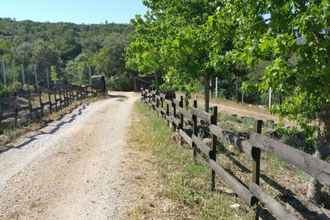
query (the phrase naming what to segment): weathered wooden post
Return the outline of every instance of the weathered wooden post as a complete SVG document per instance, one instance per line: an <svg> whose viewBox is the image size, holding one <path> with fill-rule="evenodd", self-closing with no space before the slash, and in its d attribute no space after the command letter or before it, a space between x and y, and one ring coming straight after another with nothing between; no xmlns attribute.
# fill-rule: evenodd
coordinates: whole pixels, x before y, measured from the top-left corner
<svg viewBox="0 0 330 220"><path fill-rule="evenodd" d="M198 137L198 124L197 115L193 114L192 114L193 126L193 135L197 137ZM194 141L192 145L193 151L193 158L196 163L197 161L197 147L195 142ZM197 100L194 100L193 105L193 107L197 109L198 105Z"/></svg>
<svg viewBox="0 0 330 220"><path fill-rule="evenodd" d="M251 151L253 161L252 172L253 170L252 181L252 182L256 184L256 185L260 185L260 167L261 155L261 151L259 148L253 147L252 148L252 153ZM262 132L263 121L262 120L258 120L256 123L256 132L259 134L263 133ZM257 220L259 219L259 216L258 209L256 209L255 218Z"/></svg>
<svg viewBox="0 0 330 220"><path fill-rule="evenodd" d="M159 110L160 102L158 94L156 97L156 108L157 114L159 117L161 113L160 112Z"/></svg>
<svg viewBox="0 0 330 220"><path fill-rule="evenodd" d="M142 89L141 91L142 95L142 99L145 104L146 102L146 90Z"/></svg>
<svg viewBox="0 0 330 220"><path fill-rule="evenodd" d="M212 151L210 153L210 159L216 161L217 161L217 142L218 144L217 136L213 134L212 135ZM211 124L217 126L218 120L218 107L216 106L213 107L213 112L211 120ZM216 185L215 180L216 174L215 176L215 172L211 167L211 190L214 191Z"/></svg>
<svg viewBox="0 0 330 220"><path fill-rule="evenodd" d="M185 109L188 110L189 106L189 98L187 94L185 96Z"/></svg>
<svg viewBox="0 0 330 220"><path fill-rule="evenodd" d="M68 99L67 94L67 90L66 85L63 90L64 105L66 108L68 105Z"/></svg>
<svg viewBox="0 0 330 220"><path fill-rule="evenodd" d="M15 118L14 125L16 129L18 126L18 103L17 92L15 92L14 95L14 106Z"/></svg>
<svg viewBox="0 0 330 220"><path fill-rule="evenodd" d="M153 110L155 111L156 109L156 104L155 106L156 98L156 93L157 92L153 91L152 96L152 102L151 102Z"/></svg>
<svg viewBox="0 0 330 220"><path fill-rule="evenodd" d="M67 105L66 89L65 86L62 91L63 101L63 106L66 107Z"/></svg>
<svg viewBox="0 0 330 220"><path fill-rule="evenodd" d="M28 104L30 115L30 120L33 121L33 110L32 97L31 90L28 90L28 95L29 93L28 100Z"/></svg>
<svg viewBox="0 0 330 220"><path fill-rule="evenodd" d="M60 103L60 109L62 110L64 108L63 95L62 89L59 89L59 93Z"/></svg>
<svg viewBox="0 0 330 220"><path fill-rule="evenodd" d="M161 94L161 109L164 110L164 98ZM163 118L166 116L163 114L163 110L161 113Z"/></svg>
<svg viewBox="0 0 330 220"><path fill-rule="evenodd" d="M3 129L2 124L1 121L2 123L3 114L3 110L1 98L0 99L0 135L4 134L3 133Z"/></svg>
<svg viewBox="0 0 330 220"><path fill-rule="evenodd" d="M170 111L169 104L170 103L166 102L166 119L169 127L170 125L169 117L170 115Z"/></svg>
<svg viewBox="0 0 330 220"><path fill-rule="evenodd" d="M74 91L72 87L70 89L70 98L72 104L74 101Z"/></svg>
<svg viewBox="0 0 330 220"><path fill-rule="evenodd" d="M184 115L182 111L183 109L184 111L184 98L185 97L181 96L180 97L179 107L181 108L180 119L179 130L182 130L183 132L184 126ZM180 139L180 144L183 145L184 143L182 136Z"/></svg>
<svg viewBox="0 0 330 220"><path fill-rule="evenodd" d="M176 111L177 107L176 109L176 104L173 100L172 102L173 114L173 122L172 120L173 131L176 131L177 130L176 121L177 112Z"/></svg>
<svg viewBox="0 0 330 220"><path fill-rule="evenodd" d="M42 99L42 92L43 91L39 90L39 99L40 109L41 119L44 115L44 107Z"/></svg>
<svg viewBox="0 0 330 220"><path fill-rule="evenodd" d="M64 90L64 100L65 106L68 106L69 104L68 94L67 91L67 87L65 87Z"/></svg>
<svg viewBox="0 0 330 220"><path fill-rule="evenodd" d="M81 98L81 89L79 86L77 89L77 100L80 100Z"/></svg>
<svg viewBox="0 0 330 220"><path fill-rule="evenodd" d="M70 104L70 98L69 87L66 87L65 90L67 102L68 107Z"/></svg>
<svg viewBox="0 0 330 220"><path fill-rule="evenodd" d="M55 111L58 111L58 107L57 98L57 89L55 88L54 92L53 90L54 99L55 103L54 101L55 105Z"/></svg>
<svg viewBox="0 0 330 220"><path fill-rule="evenodd" d="M51 93L50 91L47 91L49 104L49 113L52 114L52 106Z"/></svg>

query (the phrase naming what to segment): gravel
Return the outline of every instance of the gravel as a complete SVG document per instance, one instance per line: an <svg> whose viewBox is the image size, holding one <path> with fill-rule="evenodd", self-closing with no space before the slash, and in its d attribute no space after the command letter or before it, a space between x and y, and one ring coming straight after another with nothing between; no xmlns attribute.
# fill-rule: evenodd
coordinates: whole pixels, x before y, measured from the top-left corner
<svg viewBox="0 0 330 220"><path fill-rule="evenodd" d="M126 93L116 92L111 98L95 102L89 105L82 106L66 116L60 121L55 122L37 132L29 134L14 144L16 148L0 154L0 219L94 219L120 219L129 199L129 190L126 183L124 173L121 168L127 158L126 145L126 137L133 105L138 96L133 93Z"/></svg>

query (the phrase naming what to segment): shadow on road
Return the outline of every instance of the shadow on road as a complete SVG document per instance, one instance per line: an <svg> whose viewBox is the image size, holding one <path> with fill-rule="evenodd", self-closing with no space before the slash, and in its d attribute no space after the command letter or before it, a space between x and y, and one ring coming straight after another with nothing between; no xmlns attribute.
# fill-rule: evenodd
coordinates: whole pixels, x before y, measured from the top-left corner
<svg viewBox="0 0 330 220"><path fill-rule="evenodd" d="M26 138L27 140L22 143L18 145L10 145L6 146L2 149L0 149L0 154L8 151L12 149L20 149L29 144L39 139L38 138L38 137L44 135L51 135L55 133L62 127L67 124L69 124L73 122L78 116L82 114L84 109L86 109L86 105L82 106L78 111L78 112L68 118L70 119L65 121L60 122L53 127L52 129L47 132L41 131L38 132L38 134L33 135ZM59 121L63 119L64 117L64 115L62 115L59 120ZM47 127L48 126L44 126L40 129Z"/></svg>
<svg viewBox="0 0 330 220"><path fill-rule="evenodd" d="M114 95L110 94L106 97L113 98L117 98L124 99L128 99L128 97L124 95Z"/></svg>

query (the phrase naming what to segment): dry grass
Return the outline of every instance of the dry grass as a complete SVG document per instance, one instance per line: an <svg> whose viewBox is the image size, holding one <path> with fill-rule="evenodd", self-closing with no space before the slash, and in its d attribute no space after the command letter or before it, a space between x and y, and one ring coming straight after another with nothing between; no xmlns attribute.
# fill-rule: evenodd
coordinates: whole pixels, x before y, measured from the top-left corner
<svg viewBox="0 0 330 220"><path fill-rule="evenodd" d="M195 164L192 158L192 151L187 147L182 147L175 142L171 131L163 120L141 103L137 103L135 107L136 116L139 120L133 120L130 135L130 145L142 152L147 153L152 159L153 163L153 167L156 171L153 176L149 177L147 181L158 183L154 187L149 189L148 193L159 200L153 204L152 212L150 210L149 203L142 200L141 204L131 210L131 219L252 219L253 214L251 209L241 204L239 199L233 197L231 192L220 193L209 191L210 172L209 168L201 163ZM223 191L229 191L219 182L217 188ZM234 203L238 208L233 208Z"/></svg>

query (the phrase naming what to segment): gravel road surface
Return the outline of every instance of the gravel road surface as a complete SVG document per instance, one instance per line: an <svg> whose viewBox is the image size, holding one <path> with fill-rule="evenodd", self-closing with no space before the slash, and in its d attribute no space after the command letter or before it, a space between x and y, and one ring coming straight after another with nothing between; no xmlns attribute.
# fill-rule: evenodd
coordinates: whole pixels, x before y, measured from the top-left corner
<svg viewBox="0 0 330 220"><path fill-rule="evenodd" d="M49 219L64 220L89 219L93 220L100 219L122 219L121 214L129 199L129 191L126 187L124 174L119 167L125 162L126 150L126 136L133 104L139 97L133 93L124 93L118 92L112 94L111 98L95 102L89 105L82 106L66 116L60 121L54 122L37 132L31 133L15 143L16 148L0 154L0 219L8 220L13 219L37 219L44 220Z"/></svg>

